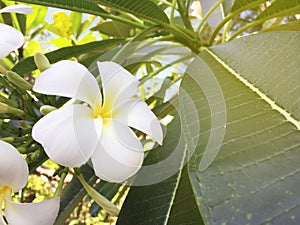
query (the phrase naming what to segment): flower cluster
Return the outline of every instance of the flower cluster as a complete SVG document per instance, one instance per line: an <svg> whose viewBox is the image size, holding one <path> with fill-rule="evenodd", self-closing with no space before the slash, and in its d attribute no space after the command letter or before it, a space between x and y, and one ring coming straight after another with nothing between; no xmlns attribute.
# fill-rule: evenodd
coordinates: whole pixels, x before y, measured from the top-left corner
<svg viewBox="0 0 300 225"><path fill-rule="evenodd" d="M34 85L33 90L40 93L51 95L58 95L73 98L83 102L80 104L69 104L48 114L40 120L34 125L32 134L34 139L42 144L46 152L51 159L61 165L72 167L78 167L84 164L90 159L97 176L104 180L112 182L122 182L137 172L142 164L144 156L143 146L135 134L129 127L137 129L147 134L161 144L163 137L161 127L158 120L148 107L145 102L131 97L138 92L138 81L129 72L119 65L113 62L98 62L98 66L102 83L102 89L100 89L96 80L92 74L82 65L73 61L60 61L41 73Z"/></svg>
<svg viewBox="0 0 300 225"><path fill-rule="evenodd" d="M32 138L43 146L45 152L51 160L62 166L76 168L88 163L92 165L96 175L101 179L111 182L122 182L134 175L141 168L144 157L143 145L135 133L136 130L144 133L160 144L164 141L160 122L145 102L133 97L138 91L138 80L123 67L111 61L97 63L101 81L100 87L94 76L82 65L74 61L66 60L50 65L46 57L40 54L36 54L36 63L41 72L33 86L15 73L11 71L1 71L15 86L25 90L30 90L31 95L37 93L72 98L65 105L48 113L35 123L32 129ZM10 225L49 225L53 224L58 214L60 197L56 197L39 203L20 203L12 201L12 193L20 191L26 185L29 173L28 167L25 160L15 147L0 140L0 206L5 205L5 219L0 214L0 225L5 225L7 221ZM24 43L24 38L21 32L10 26L0 23L0 58L4 58L10 53L21 47ZM0 9L0 13L8 13L12 12L27 14L32 12L32 8L25 5L14 5ZM118 209L107 200L98 195L93 199L114 216L118 214ZM1 103L1 112L22 115L26 112ZM90 195L97 195L85 181L81 174L77 176Z"/></svg>
<svg viewBox="0 0 300 225"><path fill-rule="evenodd" d="M48 225L53 225L58 213L60 197L56 197L42 202L34 203L20 203L12 201L12 192L20 191L26 185L29 172L27 164L22 155L11 145L3 141L0 141L0 203L1 209L4 202L5 210L5 217L7 222L11 225L41 225L39 224ZM0 58L3 58L13 51L22 46L24 42L24 38L22 33L14 28L5 24L0 23ZM32 12L32 8L25 5L13 5L1 9L0 13L16 12L17 13L27 14ZM1 212L0 219L0 225L5 225L6 223Z"/></svg>

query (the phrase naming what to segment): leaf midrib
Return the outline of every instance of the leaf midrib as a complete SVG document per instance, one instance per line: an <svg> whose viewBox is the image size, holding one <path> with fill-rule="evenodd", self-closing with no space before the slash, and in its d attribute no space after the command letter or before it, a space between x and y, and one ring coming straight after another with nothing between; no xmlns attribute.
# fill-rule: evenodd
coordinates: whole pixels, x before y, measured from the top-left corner
<svg viewBox="0 0 300 225"><path fill-rule="evenodd" d="M163 225L167 225L169 220L173 204L174 204L174 202L179 185L182 176L182 172L183 170L184 164L186 157L187 148L187 144L185 144L185 147L183 152L182 159L180 165L180 169L178 173L177 180L176 178L176 183L172 194L172 198L170 202L170 207L169 205L168 211L166 215L165 220Z"/></svg>
<svg viewBox="0 0 300 225"><path fill-rule="evenodd" d="M257 87L250 82L249 80L245 79L242 75L237 72L225 62L214 53L214 52L207 48L203 49L208 52L219 64L231 74L254 92L269 105L275 110L283 116L286 120L292 124L299 130L300 130L300 121L299 121L295 118L287 111L279 105L272 99L269 97Z"/></svg>

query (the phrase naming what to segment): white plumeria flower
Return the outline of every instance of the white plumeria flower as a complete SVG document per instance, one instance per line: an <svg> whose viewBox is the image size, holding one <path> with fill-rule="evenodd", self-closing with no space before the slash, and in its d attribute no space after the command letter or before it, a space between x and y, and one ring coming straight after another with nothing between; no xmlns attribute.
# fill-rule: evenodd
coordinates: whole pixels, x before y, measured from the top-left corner
<svg viewBox="0 0 300 225"><path fill-rule="evenodd" d="M11 52L21 47L24 43L24 38L22 33L14 28L8 25L0 23L0 59L5 57ZM24 5L13 5L0 9L0 14L3 13L16 12L14 13L28 14L32 12L32 7Z"/></svg>
<svg viewBox="0 0 300 225"><path fill-rule="evenodd" d="M42 202L36 203L21 203L13 202L11 198L12 191L16 192L22 189L26 185L28 177L28 168L25 160L13 146L5 142L0 141L0 205L1 207L4 201L5 209L5 215L6 219L10 225L42 225L53 225L59 210L59 198L57 197ZM0 219L0 225L6 225L1 212Z"/></svg>
<svg viewBox="0 0 300 225"><path fill-rule="evenodd" d="M121 66L113 62L98 62L98 67L102 82L102 88L101 91L94 76L82 65L73 61L60 61L41 73L35 82L33 90L40 93L52 95L56 95L68 97L83 101L83 104L70 104L65 106L46 115L35 124L32 131L32 135L35 140L42 144L49 158L59 164L70 167L78 167L84 164L90 159L97 176L104 180L112 182L121 182L132 176L138 171L142 164L144 156L143 146L135 134L129 127L137 129L147 134L162 145L163 136L161 127L159 121L149 108L146 103L138 99L132 99L132 96L138 92L138 82L136 78Z"/></svg>

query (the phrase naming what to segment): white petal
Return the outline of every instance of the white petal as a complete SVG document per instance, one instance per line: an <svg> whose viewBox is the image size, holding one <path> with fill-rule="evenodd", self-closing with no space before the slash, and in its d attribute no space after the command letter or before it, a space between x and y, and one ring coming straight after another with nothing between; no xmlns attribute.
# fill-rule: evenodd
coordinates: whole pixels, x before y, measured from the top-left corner
<svg viewBox="0 0 300 225"><path fill-rule="evenodd" d="M163 141L163 134L162 129L160 123L155 115L149 108L147 104L143 101L137 99L133 99L124 103L114 110L112 116L115 119L117 119L124 123L128 124L128 126L132 127L139 130L148 135L156 141L161 145Z"/></svg>
<svg viewBox="0 0 300 225"><path fill-rule="evenodd" d="M9 224L12 225L53 225L58 214L59 209L60 197L56 197L51 199L36 203L21 203L13 202L7 199L5 206L5 215Z"/></svg>
<svg viewBox="0 0 300 225"><path fill-rule="evenodd" d="M83 101L93 106L96 101L101 101L101 94L96 80L94 77L84 66L77 62L68 60L63 60L51 65L51 67L40 74L37 78L34 85L33 90L37 92L45 94L62 96L66 97L75 98Z"/></svg>
<svg viewBox="0 0 300 225"><path fill-rule="evenodd" d="M15 50L16 50L22 46L24 42L24 38L22 33L14 28L5 24L0 23L0 59L5 57L11 52Z"/></svg>
<svg viewBox="0 0 300 225"><path fill-rule="evenodd" d="M25 5L13 5L5 7L0 10L0 13L6 13L13 12L23 14L29 14L33 12L33 8L31 6Z"/></svg>
<svg viewBox="0 0 300 225"><path fill-rule="evenodd" d="M24 187L26 185L28 177L28 173L29 173L27 164L25 160L21 154L11 145L3 141L0 141L0 186L11 186L13 190L14 191L18 191Z"/></svg>
<svg viewBox="0 0 300 225"><path fill-rule="evenodd" d="M111 108L113 104L116 106L120 103L128 99L138 92L138 86L139 82L133 75L118 64L113 62L97 62L99 71L100 72L103 89L104 101L104 105Z"/></svg>
<svg viewBox="0 0 300 225"><path fill-rule="evenodd" d="M78 167L87 162L94 152L100 137L102 128L102 118L96 119L92 118L92 113L89 107L85 105L70 105L54 111L42 118L33 126L32 135L37 142L41 143L50 159L59 164L70 167Z"/></svg>
<svg viewBox="0 0 300 225"><path fill-rule="evenodd" d="M121 182L125 180L135 174L140 168L142 164L144 156L143 148L140 142L137 138L133 131L125 125L117 121L105 120L104 123L101 138L101 144L100 144L92 157L92 161L95 173L98 177L104 180L111 182Z"/></svg>

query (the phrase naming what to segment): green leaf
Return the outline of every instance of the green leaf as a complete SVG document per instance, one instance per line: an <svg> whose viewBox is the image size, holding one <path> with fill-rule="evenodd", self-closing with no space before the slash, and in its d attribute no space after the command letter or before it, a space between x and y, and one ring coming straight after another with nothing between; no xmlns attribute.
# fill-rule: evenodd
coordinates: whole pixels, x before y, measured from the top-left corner
<svg viewBox="0 0 300 225"><path fill-rule="evenodd" d="M250 9L256 6L257 6L262 3L266 2L266 0L235 0L233 5L231 9L232 14L234 12L241 12L245 10Z"/></svg>
<svg viewBox="0 0 300 225"><path fill-rule="evenodd" d="M264 32L275 31L285 31L289 30L300 31L300 20L295 20L297 21L288 22L290 23L280 25L278 26L274 26L263 30Z"/></svg>
<svg viewBox="0 0 300 225"><path fill-rule="evenodd" d="M93 42L86 44L68 47L61 48L57 50L45 54L51 63L53 63L57 62L61 60L68 59L72 57L77 57L83 54L88 53L92 53L97 52L95 53L103 52L114 47L119 44L124 42L126 40L122 39L108 39L110 40L106 40ZM21 75L24 75L28 73L37 69L32 56L27 58L21 61L13 67L13 71Z"/></svg>
<svg viewBox="0 0 300 225"><path fill-rule="evenodd" d="M300 192L299 188L300 172L299 168L300 158L299 132L300 124L300 110L298 106L300 99L299 59L297 58L300 50L300 32L274 32L246 37L202 51L198 58L190 65L187 72L190 76L185 77L181 88L188 91L193 100L200 116L193 121L199 120L201 129L195 154L189 163L189 175L195 195L199 201L198 205L206 224L296 224L300 221L297 216L300 212ZM215 161L204 172L200 168L202 157L208 150L213 152L219 149L207 149L212 133L219 129L220 134L223 127L212 125L213 116L225 114L227 119L224 140ZM220 101L204 102L207 97L215 98L221 92L215 91L215 97L201 91L205 87L212 85L207 82L204 86L202 77L208 77L213 76L219 84L226 106L225 113L220 106L218 111L211 111L212 107L220 105ZM185 132L188 143L188 149L194 148L197 135L192 132ZM182 104L183 115L187 114L189 108ZM188 123L187 130L192 130L196 123ZM219 141L214 138L212 142Z"/></svg>
<svg viewBox="0 0 300 225"><path fill-rule="evenodd" d="M44 7L36 5L37 6L31 6L33 7L33 11L32 13L27 15L26 18L27 16L26 26L28 31L33 29L42 24L47 13L48 9L47 7Z"/></svg>
<svg viewBox="0 0 300 225"><path fill-rule="evenodd" d="M73 12L73 10L70 14L70 18L72 22L72 32L73 34L77 34L78 31L80 26L81 26L82 14L77 12Z"/></svg>
<svg viewBox="0 0 300 225"><path fill-rule="evenodd" d="M298 0L287 0L289 1L283 0L277 0L259 15L258 16L255 20L255 21L259 21L264 20L262 21L276 17L282 17L291 15L296 14L300 12L300 1Z"/></svg>
<svg viewBox="0 0 300 225"><path fill-rule="evenodd" d="M209 44L212 45L214 41L215 38L224 25L234 17L238 15L242 12L246 10L248 10L260 5L262 3L266 2L266 0L235 0L231 8L231 10L229 14L227 14L223 21L218 25L214 31L212 36L210 38ZM238 35L236 34L239 32L235 32L237 33L231 37L233 38ZM246 26L239 30L247 29L246 28L247 26ZM230 2L228 3L227 1L227 4L230 4ZM224 10L226 10L226 9L225 7ZM225 11L225 15L226 13L226 11Z"/></svg>
<svg viewBox="0 0 300 225"><path fill-rule="evenodd" d="M133 27L129 24L122 23L117 21L108 21L101 23L95 27L92 28L93 31L97 30L100 32L109 36L122 38L131 36L130 33L130 32Z"/></svg>
<svg viewBox="0 0 300 225"><path fill-rule="evenodd" d="M83 187L78 179L74 176L71 182L65 187L61 197L59 213L54 225L59 225L64 224L66 220L77 206L78 206L79 202L85 197L87 193L85 189ZM86 165L81 168L81 170L84 176L88 183L92 184L96 181L97 177L94 175L94 171L93 170L90 166Z"/></svg>
<svg viewBox="0 0 300 225"><path fill-rule="evenodd" d="M117 223L117 225L130 225L134 224L145 225L163 225L167 224L172 225L190 224L201 225L201 218L199 214L189 181L186 175L186 166L183 170L183 166L185 150L183 138L180 128L181 125L179 116L177 114L174 120L171 124L169 130L165 139L163 147L158 147L150 152L145 161L144 166L156 165L155 172L160 171L160 174L146 174L149 176L145 178L145 173L147 173L147 168L143 171L139 172L135 181L135 185L142 185L144 181L148 182L157 177L170 177L161 182L145 186L135 186L131 187L130 191L121 210ZM160 164L154 164L163 159L168 159L174 152L175 145L177 150L175 150L177 157L172 158L173 160ZM174 169L175 174L173 175L169 174L170 168Z"/></svg>
<svg viewBox="0 0 300 225"><path fill-rule="evenodd" d="M149 0L142 0L144 1L136 0L92 0L90 1L96 2L104 6L130 13L134 15L139 16L145 19L155 22L159 24L165 23L169 23L168 17L166 15L161 9L159 6L158 6L153 2Z"/></svg>
<svg viewBox="0 0 300 225"><path fill-rule="evenodd" d="M101 16L107 15L108 13L101 8L96 4L92 2L85 0L78 0L74 1L64 0L22 0L19 2L23 2L27 3L40 5L42 6L55 7L79 12L88 13Z"/></svg>
<svg viewBox="0 0 300 225"><path fill-rule="evenodd" d="M117 183L111 183L103 181L99 182L101 183L95 184L97 185L93 188L96 190L101 194L105 196L108 200L112 200L113 198L118 192L121 186L121 184ZM99 212L102 208L103 207L99 206L95 201L91 204L89 211L92 217L97 217Z"/></svg>
<svg viewBox="0 0 300 225"><path fill-rule="evenodd" d="M263 33L242 38L207 49L203 49L199 55L188 67L180 89L180 121L177 115L168 128L164 145L150 152L142 168L138 174L121 210L117 225L146 224L168 225L191 224L206 224L210 225L231 224L286 224L298 224L300 212L300 168L300 110L299 106L300 96L300 85L299 50L300 32L287 31ZM170 165L164 162L176 151L177 147L181 149ZM153 178L166 177L161 183L147 185ZM147 166L156 165L158 169L147 174ZM177 172L171 177L165 176L171 169L177 168ZM191 157L187 165L183 164Z"/></svg>
<svg viewBox="0 0 300 225"><path fill-rule="evenodd" d="M16 14L16 16L20 29L20 30L23 34L24 36L26 33L26 16L22 14Z"/></svg>
<svg viewBox="0 0 300 225"><path fill-rule="evenodd" d="M183 0L178 0L177 2L178 6L178 10L180 14L180 15L179 19L180 18L184 24L184 26L188 29L193 31L193 28L191 22L189 18L189 15L188 10L185 5L185 1Z"/></svg>

